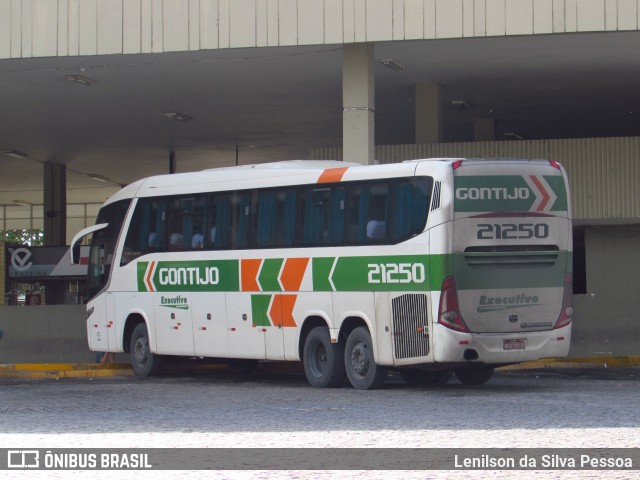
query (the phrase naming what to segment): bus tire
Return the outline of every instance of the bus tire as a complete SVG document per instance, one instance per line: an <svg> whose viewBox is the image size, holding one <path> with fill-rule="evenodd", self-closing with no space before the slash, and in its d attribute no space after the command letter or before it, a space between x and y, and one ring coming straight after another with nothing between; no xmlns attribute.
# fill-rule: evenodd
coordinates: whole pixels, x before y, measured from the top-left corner
<svg viewBox="0 0 640 480"><path fill-rule="evenodd" d="M437 385L443 385L449 382L449 381L453 376L454 373L453 370L444 370L436 373L435 379L434 379L433 383Z"/></svg>
<svg viewBox="0 0 640 480"><path fill-rule="evenodd" d="M130 356L132 367L136 376L142 378L157 375L161 363L160 356L151 352L149 345L149 340L147 328L145 323L139 323L134 329L131 336L130 351Z"/></svg>
<svg viewBox="0 0 640 480"><path fill-rule="evenodd" d="M303 364L306 377L311 386L317 388L334 388L340 386L345 376L344 363L344 351L341 344L333 344L327 327L315 327L309 333L305 341L303 353Z"/></svg>
<svg viewBox="0 0 640 480"><path fill-rule="evenodd" d="M350 382L354 388L363 390L374 389L381 387L385 380L387 373L387 368L376 364L374 360L372 339L368 330L366 327L358 327L352 331L348 337L345 348L345 369Z"/></svg>
<svg viewBox="0 0 640 480"><path fill-rule="evenodd" d="M467 385L481 385L487 382L491 377L493 375L494 369L493 367L477 367L479 368L459 369L455 370L455 374L458 379L462 384Z"/></svg>
<svg viewBox="0 0 640 480"><path fill-rule="evenodd" d="M402 379L408 384L414 386L422 386L429 385L435 382L436 379L439 372L430 371L417 368L403 368L398 371Z"/></svg>

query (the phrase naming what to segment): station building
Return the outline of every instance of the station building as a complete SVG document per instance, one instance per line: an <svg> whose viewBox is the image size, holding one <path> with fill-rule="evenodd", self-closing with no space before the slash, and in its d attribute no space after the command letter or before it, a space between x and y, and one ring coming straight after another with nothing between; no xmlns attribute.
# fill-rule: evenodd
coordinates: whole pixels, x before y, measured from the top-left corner
<svg viewBox="0 0 640 480"><path fill-rule="evenodd" d="M574 221L575 318L573 355L638 356L640 341L640 127L639 0L0 0L0 230L43 229L46 246L64 247L75 232L93 223L100 204L122 186L149 175L288 159L334 159L373 164L432 157L512 157L556 159L566 167L571 183ZM52 303L66 303L71 286L57 290L52 282L43 308L58 316ZM29 314L9 307L0 310L0 324L23 315L28 320ZM14 253L3 248L0 260L7 273ZM82 306L67 307L63 316L82 315ZM4 276L1 286L8 302L11 281Z"/></svg>

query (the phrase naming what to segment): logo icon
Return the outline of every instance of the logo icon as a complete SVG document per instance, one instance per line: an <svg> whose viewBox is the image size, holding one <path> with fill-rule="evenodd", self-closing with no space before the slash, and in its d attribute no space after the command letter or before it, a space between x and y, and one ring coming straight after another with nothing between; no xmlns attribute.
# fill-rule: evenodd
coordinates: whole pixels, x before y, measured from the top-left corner
<svg viewBox="0 0 640 480"><path fill-rule="evenodd" d="M10 468L24 469L39 468L40 465L39 460L39 450L8 450L7 455L7 467Z"/></svg>
<svg viewBox="0 0 640 480"><path fill-rule="evenodd" d="M12 250L11 255L11 264L14 269L20 272L23 272L27 270L31 267L33 263L29 261L32 255L31 251L23 247Z"/></svg>

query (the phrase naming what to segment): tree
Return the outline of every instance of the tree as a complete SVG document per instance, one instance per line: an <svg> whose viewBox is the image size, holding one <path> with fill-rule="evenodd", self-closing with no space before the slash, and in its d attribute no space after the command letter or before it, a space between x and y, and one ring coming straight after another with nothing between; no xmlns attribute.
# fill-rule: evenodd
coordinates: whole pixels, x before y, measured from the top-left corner
<svg viewBox="0 0 640 480"><path fill-rule="evenodd" d="M44 229L13 229L11 230L0 230L0 239L7 244L17 244L29 246L42 246L44 242Z"/></svg>

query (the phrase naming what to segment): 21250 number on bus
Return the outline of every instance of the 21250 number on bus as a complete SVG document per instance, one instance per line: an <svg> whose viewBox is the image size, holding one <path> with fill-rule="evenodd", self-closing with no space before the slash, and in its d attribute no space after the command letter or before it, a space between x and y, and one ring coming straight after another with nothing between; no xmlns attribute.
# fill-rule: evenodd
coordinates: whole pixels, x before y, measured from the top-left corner
<svg viewBox="0 0 640 480"><path fill-rule="evenodd" d="M387 263L385 264L368 264L369 271L368 274L368 284L395 284L422 283L426 280L425 268L422 263Z"/></svg>
<svg viewBox="0 0 640 480"><path fill-rule="evenodd" d="M544 223L536 223L538 224L529 223L513 224L515 223L489 224L477 224L477 239L483 240L494 239L516 240L519 239L544 239L549 237L549 225Z"/></svg>

